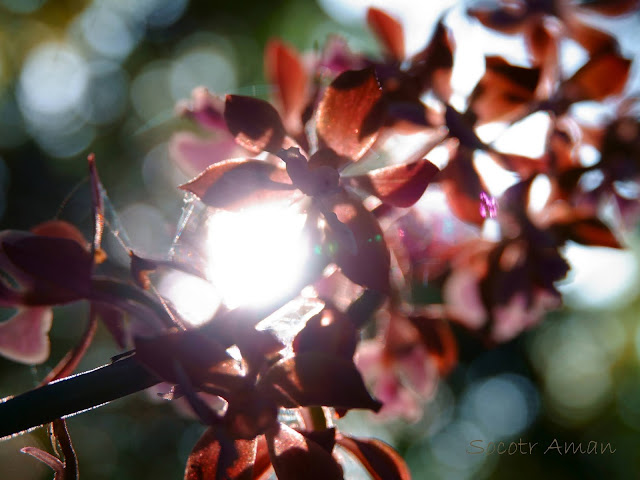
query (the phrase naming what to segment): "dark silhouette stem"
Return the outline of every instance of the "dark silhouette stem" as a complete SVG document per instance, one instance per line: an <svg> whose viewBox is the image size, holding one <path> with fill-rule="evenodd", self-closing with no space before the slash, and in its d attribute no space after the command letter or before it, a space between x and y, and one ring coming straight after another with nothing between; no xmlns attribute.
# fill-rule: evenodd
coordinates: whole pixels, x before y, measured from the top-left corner
<svg viewBox="0 0 640 480"><path fill-rule="evenodd" d="M57 419L99 406L114 400L140 391L159 383L159 379L136 360L135 354L96 369L57 381L40 387L9 399L0 404L0 439L2 439L51 422Z"/></svg>

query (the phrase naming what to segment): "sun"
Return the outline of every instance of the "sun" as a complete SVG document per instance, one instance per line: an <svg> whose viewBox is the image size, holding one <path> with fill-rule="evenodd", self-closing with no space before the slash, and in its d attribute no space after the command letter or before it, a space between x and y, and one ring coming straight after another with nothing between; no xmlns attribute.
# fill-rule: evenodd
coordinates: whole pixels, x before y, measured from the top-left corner
<svg viewBox="0 0 640 480"><path fill-rule="evenodd" d="M220 211L208 218L206 246L208 261L206 276L218 291L225 305L232 308L242 305L258 306L266 303L294 286L303 273L310 249L310 241L303 232L306 215L301 213L287 203L277 203L255 206L238 212Z"/></svg>

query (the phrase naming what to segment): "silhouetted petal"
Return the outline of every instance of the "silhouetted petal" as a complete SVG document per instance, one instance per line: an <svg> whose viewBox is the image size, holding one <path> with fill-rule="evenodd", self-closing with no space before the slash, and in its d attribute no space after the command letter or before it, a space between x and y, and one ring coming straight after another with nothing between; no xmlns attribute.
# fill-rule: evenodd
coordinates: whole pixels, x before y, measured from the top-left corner
<svg viewBox="0 0 640 480"><path fill-rule="evenodd" d="M370 171L366 174L347 178L353 185L378 198L384 202L397 207L409 207L418 201L435 175L439 172L438 168L426 159L422 159L413 163L401 165L394 165Z"/></svg>
<svg viewBox="0 0 640 480"><path fill-rule="evenodd" d="M370 7L367 11L367 22L369 27L375 34L382 45L385 52L392 59L396 61L402 61L405 55L404 40L404 35L402 25L394 18L383 11L376 8Z"/></svg>
<svg viewBox="0 0 640 480"><path fill-rule="evenodd" d="M411 480L411 475L407 465L400 455L389 445L377 439L358 439L351 437L338 434L337 443L354 455L371 476L373 480Z"/></svg>
<svg viewBox="0 0 640 480"><path fill-rule="evenodd" d="M412 58L411 65L409 72L419 78L423 92L429 88L433 89L437 97L446 102L452 94L450 82L454 59L453 53L454 47L454 42L448 29L441 18L436 26L433 36L427 46L420 52Z"/></svg>
<svg viewBox="0 0 640 480"><path fill-rule="evenodd" d="M469 108L475 115L477 125L496 121L507 121L514 118L524 110L527 104L532 101L540 78L540 68L528 68L511 65L501 57L495 57L486 57L485 62L486 71L484 75L474 89L469 99Z"/></svg>
<svg viewBox="0 0 640 480"><path fill-rule="evenodd" d="M352 359L358 339L357 332L350 320L342 312L330 307L325 307L322 311L308 320L305 326L296 336L292 344L295 353L314 352L334 354L347 359Z"/></svg>
<svg viewBox="0 0 640 480"><path fill-rule="evenodd" d="M280 423L280 430L268 432L266 436L271 460L278 480L343 480L343 470L330 453L310 439L298 432Z"/></svg>
<svg viewBox="0 0 640 480"><path fill-rule="evenodd" d="M25 275L29 277L32 284L24 299L25 304L39 305L64 303L88 297L90 293L90 283L89 279L93 261L89 252L81 246L74 240L63 238L32 236L27 235L22 237L3 237L1 244L2 248L8 260Z"/></svg>
<svg viewBox="0 0 640 480"><path fill-rule="evenodd" d="M335 445L336 437L336 427L332 427L321 430L305 430L297 429L296 431L317 444L329 453L332 453Z"/></svg>
<svg viewBox="0 0 640 480"><path fill-rule="evenodd" d="M260 387L271 396L282 406L291 408L298 406L330 406L344 408L362 408L378 411L382 405L370 396L358 371L352 361L337 356L334 354L308 351L298 354L292 358L282 360L268 370L260 380Z"/></svg>
<svg viewBox="0 0 640 480"><path fill-rule="evenodd" d="M263 362L269 357L274 355L285 347L272 332L264 330L257 330L251 325L237 327L234 332L234 342L241 352L243 359L247 362L250 367L257 369L261 367Z"/></svg>
<svg viewBox="0 0 640 480"><path fill-rule="evenodd" d="M627 14L632 12L632 11L640 6L640 2L637 0L580 0L578 3L579 6L596 12L600 14L614 16Z"/></svg>
<svg viewBox="0 0 640 480"><path fill-rule="evenodd" d="M253 464L255 463L257 440L239 440L231 441L225 437L221 440L219 431L211 426L198 441L191 452L187 461L184 480L215 480L219 479L230 480L254 480Z"/></svg>
<svg viewBox="0 0 640 480"><path fill-rule="evenodd" d="M475 121L475 114L470 110L462 114L449 105L446 105L445 118L446 125L449 130L449 136L458 139L461 145L468 149L486 149L487 147L479 138L473 129L473 124Z"/></svg>
<svg viewBox="0 0 640 480"><path fill-rule="evenodd" d="M378 222L374 216L363 206L359 199L346 192L332 197L329 202L339 221L354 233L357 250L355 254L337 242L334 260L345 276L355 283L372 289L384 294L388 292L389 288L390 254ZM335 235L330 230L327 237L331 243L336 241Z"/></svg>
<svg viewBox="0 0 640 480"><path fill-rule="evenodd" d="M249 159L239 159L237 160L229 160L212 165L198 176L179 187L198 196L202 202L211 207L233 210L241 208L249 204L275 198L281 198L289 196L293 187L288 176L284 170L264 161Z"/></svg>
<svg viewBox="0 0 640 480"><path fill-rule="evenodd" d="M248 440L256 437L277 426L278 408L272 399L265 395L262 395L253 388L239 388L227 395L228 403L228 408L224 415L224 424L227 431L233 438L247 439Z"/></svg>
<svg viewBox="0 0 640 480"><path fill-rule="evenodd" d="M317 116L317 131L320 141L341 156L345 156L357 161L366 153L376 140L383 120L382 112L375 114L374 109L382 95L382 93L373 69L369 68L364 70L354 71L347 71L339 75L330 85L325 92L318 107Z"/></svg>
<svg viewBox="0 0 640 480"><path fill-rule="evenodd" d="M504 33L519 33L529 19L533 9L544 11L545 6L553 5L554 2L538 2L534 3L520 2L505 3L499 0L494 0L487 2L479 2L467 9L467 14L477 19L486 27Z"/></svg>
<svg viewBox="0 0 640 480"><path fill-rule="evenodd" d="M241 146L254 153L259 153L263 151L274 152L281 148L285 135L285 129L277 111L266 101L250 97L235 95L227 95L225 105L224 118L231 133L235 136L236 140Z"/></svg>

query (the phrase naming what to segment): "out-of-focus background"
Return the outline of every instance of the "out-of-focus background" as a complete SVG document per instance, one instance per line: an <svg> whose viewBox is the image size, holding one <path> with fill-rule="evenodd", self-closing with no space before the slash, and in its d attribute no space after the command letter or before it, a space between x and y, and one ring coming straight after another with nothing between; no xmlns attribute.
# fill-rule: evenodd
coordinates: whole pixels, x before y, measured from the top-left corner
<svg viewBox="0 0 640 480"><path fill-rule="evenodd" d="M166 143L174 131L193 127L174 116L174 105L200 84L215 92L265 96L270 92L264 80L262 53L266 41L275 35L302 51L320 47L330 33L340 33L354 50L376 51L375 42L364 23L365 0L272 1L126 0L0 0L0 227L25 229L58 215L86 227L89 223L86 155L95 151L100 174L121 224L121 236L106 238L108 248L126 260L120 241L152 256L167 252L183 206L176 186L186 180L169 159ZM424 418L414 426L398 422L380 424L367 415L349 414L343 424L357 434L380 436L397 447L406 458L416 479L539 479L623 479L640 478L640 339L637 236L629 231L627 252L573 247L568 255L577 269L564 287L567 306L518 339L487 352L461 337L461 364L426 407ZM182 479L185 461L204 428L145 392L69 419L69 427L78 452L82 479ZM84 304L56 309L51 337L52 353L48 363L31 369L0 358L0 398L33 388L81 334L88 310ZM427 42L434 22L446 7L460 4L451 0L425 1L374 2L405 22L408 48L414 52ZM42 430L0 443L0 478L25 480L51 478L50 470L18 450L25 445L46 447L48 440ZM533 454L469 455L471 441L481 439L485 448L489 442L538 442ZM116 351L106 333L102 330L80 369L84 370L104 364ZM620 40L627 55L638 54L640 13L625 19ZM598 455L560 454L555 450L543 452L555 439L563 448L565 442L598 442ZM457 86L465 93L481 75L482 56L470 59L470 69ZM458 39L472 45L479 28L466 28ZM499 51L506 39L494 37L490 50ZM615 453L600 454L600 443L610 443ZM633 64L634 83L638 85L638 66ZM579 64L571 50L565 59Z"/></svg>

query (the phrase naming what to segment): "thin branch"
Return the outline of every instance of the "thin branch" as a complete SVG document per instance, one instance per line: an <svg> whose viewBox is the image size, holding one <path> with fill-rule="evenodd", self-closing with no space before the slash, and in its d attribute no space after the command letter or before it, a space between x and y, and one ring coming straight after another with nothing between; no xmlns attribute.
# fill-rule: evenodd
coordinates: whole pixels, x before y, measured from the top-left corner
<svg viewBox="0 0 640 480"><path fill-rule="evenodd" d="M4 439L51 422L95 407L148 388L160 382L158 378L137 361L134 355L87 372L53 382L4 401L0 406L0 439Z"/></svg>

